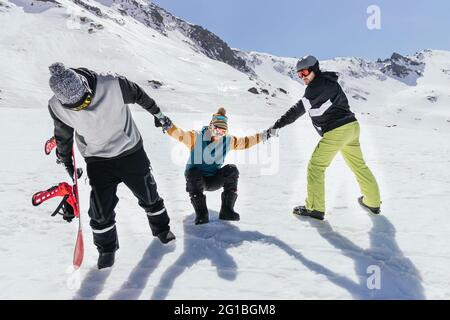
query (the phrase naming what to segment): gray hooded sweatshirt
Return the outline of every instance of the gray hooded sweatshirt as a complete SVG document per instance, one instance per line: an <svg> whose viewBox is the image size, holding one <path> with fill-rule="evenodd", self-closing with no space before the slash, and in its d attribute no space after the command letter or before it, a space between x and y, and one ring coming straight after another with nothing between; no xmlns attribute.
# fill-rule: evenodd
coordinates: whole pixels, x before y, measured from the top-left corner
<svg viewBox="0 0 450 320"><path fill-rule="evenodd" d="M71 154L74 132L79 151L85 158L86 162L117 158L133 153L143 146L141 135L132 117L131 111L127 104L132 103L137 103L154 115L160 111L154 100L149 97L139 86L123 77L108 75L98 75L91 71L83 68L73 69L88 80L89 86L93 92L93 98L91 103L86 109L79 111L70 110L62 105L54 95L49 101L49 110L55 125L55 135L57 142L57 152L64 163L71 162Z"/></svg>

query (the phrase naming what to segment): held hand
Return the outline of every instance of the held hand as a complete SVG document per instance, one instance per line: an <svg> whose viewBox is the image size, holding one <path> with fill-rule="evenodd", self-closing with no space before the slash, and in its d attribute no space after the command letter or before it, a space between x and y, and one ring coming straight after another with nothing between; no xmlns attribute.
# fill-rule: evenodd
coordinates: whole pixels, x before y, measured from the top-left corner
<svg viewBox="0 0 450 320"><path fill-rule="evenodd" d="M163 133L167 133L166 132L172 125L172 121L167 116L160 114L163 115L158 118L156 114L154 119L155 123L155 127L162 127L162 129Z"/></svg>
<svg viewBox="0 0 450 320"><path fill-rule="evenodd" d="M279 137L279 133L280 129L278 128L276 129L272 127L269 130L269 131L271 135L271 137Z"/></svg>
<svg viewBox="0 0 450 320"><path fill-rule="evenodd" d="M263 142L265 142L269 139L273 137L278 137L279 135L279 129L273 129L273 127L270 128L265 130L262 133Z"/></svg>

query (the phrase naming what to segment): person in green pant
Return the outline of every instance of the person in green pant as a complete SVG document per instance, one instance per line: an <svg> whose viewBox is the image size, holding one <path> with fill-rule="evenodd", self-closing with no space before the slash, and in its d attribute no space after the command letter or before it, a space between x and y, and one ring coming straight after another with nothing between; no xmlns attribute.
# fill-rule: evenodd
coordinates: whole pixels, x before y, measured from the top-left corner
<svg viewBox="0 0 450 320"><path fill-rule="evenodd" d="M380 193L376 179L364 161L359 141L360 127L355 115L351 112L347 98L341 87L337 81L338 77L335 72L322 72L319 67L319 62L314 56L305 56L296 65L297 74L307 86L304 96L279 119L275 123L271 128L271 132L277 131L281 128L296 121L299 117L308 112L317 131L322 137L314 151L308 165L307 178L307 196L305 205L301 205L294 208L293 213L303 216L308 216L320 220L324 220L325 208L324 173L337 153L341 152L347 164L355 175L362 194L358 199L359 204L365 209L374 214L380 214Z"/></svg>

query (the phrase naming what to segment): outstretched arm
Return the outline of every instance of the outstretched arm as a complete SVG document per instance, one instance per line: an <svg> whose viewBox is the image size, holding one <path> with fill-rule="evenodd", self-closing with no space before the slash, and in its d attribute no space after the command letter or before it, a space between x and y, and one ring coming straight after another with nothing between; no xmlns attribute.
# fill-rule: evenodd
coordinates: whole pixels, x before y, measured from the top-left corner
<svg viewBox="0 0 450 320"><path fill-rule="evenodd" d="M231 149L234 150L242 150L250 148L255 145L263 141L262 133L259 133L252 136L240 137L231 136Z"/></svg>
<svg viewBox="0 0 450 320"><path fill-rule="evenodd" d="M179 128L174 124L172 124L172 126L167 130L167 134L178 141L186 145L189 149L193 150L195 143L195 132L193 131L184 131L183 129Z"/></svg>
<svg viewBox="0 0 450 320"><path fill-rule="evenodd" d="M164 133L171 124L169 118L162 113L160 109L152 98L150 98L140 86L124 77L118 77L123 99L125 104L130 104L136 103L152 114L155 118L155 126L163 128Z"/></svg>
<svg viewBox="0 0 450 320"><path fill-rule="evenodd" d="M302 100L307 98L304 98L300 100L293 106L282 116L277 120L272 128L273 129L279 129L294 122L301 116L306 112L304 105Z"/></svg>

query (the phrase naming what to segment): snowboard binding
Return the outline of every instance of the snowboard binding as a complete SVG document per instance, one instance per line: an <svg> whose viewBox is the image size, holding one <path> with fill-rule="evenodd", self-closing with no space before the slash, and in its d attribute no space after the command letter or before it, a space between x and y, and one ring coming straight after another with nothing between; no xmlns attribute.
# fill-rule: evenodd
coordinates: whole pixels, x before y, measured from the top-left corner
<svg viewBox="0 0 450 320"><path fill-rule="evenodd" d="M32 202L33 206L37 206L50 199L56 197L62 197L61 201L57 207L51 215L54 216L58 214L62 216L65 221L70 222L75 218L79 216L77 201L75 194L74 186L72 186L65 182L62 182L57 185L50 188L44 191L40 191L35 193L32 197ZM46 141L44 148L45 154L49 155L56 146L56 140L54 136ZM81 168L77 168L77 177L79 178L83 172ZM60 162L57 158L57 163L61 163Z"/></svg>
<svg viewBox="0 0 450 320"><path fill-rule="evenodd" d="M32 197L32 202L33 206L37 206L50 199L56 197L62 197L62 199L57 207L51 215L54 216L58 214L62 216L65 221L70 222L75 218L78 218L78 231L73 256L73 266L75 270L79 269L83 261L84 255L84 244L78 194L78 180L81 176L83 172L81 168L76 167L74 148L72 146L72 158L73 166L72 185L65 182L63 182L44 191L36 192ZM46 155L50 155L53 149L57 147L56 137L52 137L45 142L44 151ZM61 163L57 153L57 163L61 165Z"/></svg>
<svg viewBox="0 0 450 320"><path fill-rule="evenodd" d="M57 207L51 215L54 216L58 214L62 215L64 220L68 222L72 222L72 219L79 216L78 208L72 186L65 182L63 182L46 190L35 193L32 197L32 202L33 206L37 206L50 199L56 197L62 197L61 201Z"/></svg>

